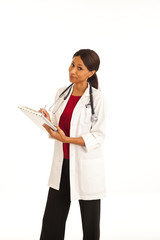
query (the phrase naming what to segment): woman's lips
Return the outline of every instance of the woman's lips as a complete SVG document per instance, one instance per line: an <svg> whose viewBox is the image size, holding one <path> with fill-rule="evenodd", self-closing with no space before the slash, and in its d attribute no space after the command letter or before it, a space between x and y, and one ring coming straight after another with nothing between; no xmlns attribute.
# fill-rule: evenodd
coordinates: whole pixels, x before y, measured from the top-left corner
<svg viewBox="0 0 160 240"><path fill-rule="evenodd" d="M70 75L71 80L72 79L75 79L76 77L72 75Z"/></svg>

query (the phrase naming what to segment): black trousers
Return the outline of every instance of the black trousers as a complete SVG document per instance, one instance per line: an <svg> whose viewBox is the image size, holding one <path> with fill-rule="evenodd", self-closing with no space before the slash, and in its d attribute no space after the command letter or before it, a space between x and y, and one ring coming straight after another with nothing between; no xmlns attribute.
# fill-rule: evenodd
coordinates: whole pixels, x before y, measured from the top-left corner
<svg viewBox="0 0 160 240"><path fill-rule="evenodd" d="M70 206L71 201L70 200L70 192L69 169L69 159L63 159L63 164L61 178L60 187L59 191L52 188L49 188L48 196L45 210L42 223L42 228L41 233L40 240L64 240L65 232L65 226ZM82 222L83 236L83 240L100 240L100 199L96 200L79 200L80 209Z"/></svg>

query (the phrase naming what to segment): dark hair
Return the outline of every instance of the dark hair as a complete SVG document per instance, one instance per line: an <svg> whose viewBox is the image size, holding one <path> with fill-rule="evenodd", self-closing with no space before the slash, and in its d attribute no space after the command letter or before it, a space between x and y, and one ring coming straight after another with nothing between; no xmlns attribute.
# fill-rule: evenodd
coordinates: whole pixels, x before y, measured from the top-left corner
<svg viewBox="0 0 160 240"><path fill-rule="evenodd" d="M87 68L90 72L91 71L95 70L97 73L97 71L99 68L100 63L100 59L98 55L95 51L88 49L80 49L80 50L76 52L73 56L73 58L76 56L80 56L84 64ZM89 78L88 79L87 81L91 84L91 86L97 89L98 89L98 78L96 73L94 74Z"/></svg>

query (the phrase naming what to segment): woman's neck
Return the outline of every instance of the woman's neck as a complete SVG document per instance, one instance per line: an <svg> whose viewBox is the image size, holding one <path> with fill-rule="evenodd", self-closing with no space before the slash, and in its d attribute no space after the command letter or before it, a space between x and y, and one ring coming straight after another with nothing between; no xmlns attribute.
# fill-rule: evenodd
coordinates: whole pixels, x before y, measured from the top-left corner
<svg viewBox="0 0 160 240"><path fill-rule="evenodd" d="M84 83L75 83L73 88L72 95L79 96L83 95L83 94L88 86L88 83L86 82Z"/></svg>

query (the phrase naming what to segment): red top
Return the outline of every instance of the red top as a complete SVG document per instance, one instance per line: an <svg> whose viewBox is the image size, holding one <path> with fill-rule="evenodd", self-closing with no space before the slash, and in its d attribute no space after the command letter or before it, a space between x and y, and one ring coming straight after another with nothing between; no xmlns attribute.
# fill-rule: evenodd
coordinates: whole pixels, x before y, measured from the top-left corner
<svg viewBox="0 0 160 240"><path fill-rule="evenodd" d="M59 126L64 132L66 136L70 137L70 123L72 115L72 111L73 112L75 106L79 100L81 96L76 96L70 95L70 97L66 106L60 118L59 122ZM65 159L69 159L69 143L63 143L63 154Z"/></svg>

